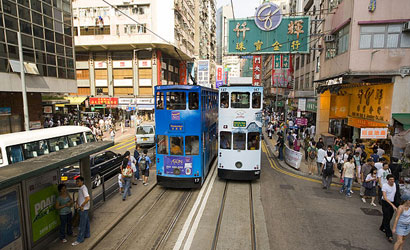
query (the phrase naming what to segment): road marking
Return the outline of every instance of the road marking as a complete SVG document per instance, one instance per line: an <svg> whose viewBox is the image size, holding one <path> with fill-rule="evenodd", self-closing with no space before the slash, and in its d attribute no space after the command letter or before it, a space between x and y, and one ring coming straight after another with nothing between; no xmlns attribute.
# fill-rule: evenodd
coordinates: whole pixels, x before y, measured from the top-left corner
<svg viewBox="0 0 410 250"><path fill-rule="evenodd" d="M211 179L215 179L217 170L216 172L217 165L215 164L213 172L212 171L212 176L208 176L208 177L203 186L188 216L180 233L173 249L173 250L177 250L181 249L182 245L190 225L197 210L197 209L201 202L203 195L205 192L210 186L209 184Z"/></svg>
<svg viewBox="0 0 410 250"><path fill-rule="evenodd" d="M114 149L118 150L129 146L135 144L135 142L133 141L131 142L116 148ZM135 147L134 145L133 147Z"/></svg>
<svg viewBox="0 0 410 250"><path fill-rule="evenodd" d="M134 136L130 136L132 137L126 139L123 141L108 148L109 149L113 149L124 144L130 142L128 141L134 140Z"/></svg>
<svg viewBox="0 0 410 250"><path fill-rule="evenodd" d="M271 157L273 157L271 153L268 149L265 142L262 145L262 151L269 157L267 157L271 167L277 171L292 177L308 181L322 184L322 181L307 177L292 173L285 170L279 167L276 163L276 162L271 159ZM335 186L339 187L343 185L339 184L332 183L331 186ZM353 187L352 186L352 190L360 190L359 188Z"/></svg>

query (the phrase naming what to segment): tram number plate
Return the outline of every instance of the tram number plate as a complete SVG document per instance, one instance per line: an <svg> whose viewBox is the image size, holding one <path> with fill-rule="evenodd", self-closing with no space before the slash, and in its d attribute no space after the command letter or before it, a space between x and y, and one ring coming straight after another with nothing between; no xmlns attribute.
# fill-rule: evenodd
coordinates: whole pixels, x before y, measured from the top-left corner
<svg viewBox="0 0 410 250"><path fill-rule="evenodd" d="M233 123L233 127L246 127L246 121L234 121Z"/></svg>

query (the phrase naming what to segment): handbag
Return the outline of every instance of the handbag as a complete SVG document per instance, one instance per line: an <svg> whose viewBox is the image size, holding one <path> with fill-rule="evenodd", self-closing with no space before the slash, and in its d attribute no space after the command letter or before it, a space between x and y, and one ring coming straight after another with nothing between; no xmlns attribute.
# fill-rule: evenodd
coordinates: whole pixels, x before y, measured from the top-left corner
<svg viewBox="0 0 410 250"><path fill-rule="evenodd" d="M367 189L372 189L373 187L373 181L365 182L367 181L363 182L362 186L363 184L363 188L364 187Z"/></svg>

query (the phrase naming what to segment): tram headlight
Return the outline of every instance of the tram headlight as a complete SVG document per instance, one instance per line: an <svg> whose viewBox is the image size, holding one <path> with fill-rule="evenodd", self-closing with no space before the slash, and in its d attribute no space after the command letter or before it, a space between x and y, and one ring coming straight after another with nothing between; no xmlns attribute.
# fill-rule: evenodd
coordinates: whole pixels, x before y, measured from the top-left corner
<svg viewBox="0 0 410 250"><path fill-rule="evenodd" d="M242 168L242 162L239 161L235 163L236 168Z"/></svg>

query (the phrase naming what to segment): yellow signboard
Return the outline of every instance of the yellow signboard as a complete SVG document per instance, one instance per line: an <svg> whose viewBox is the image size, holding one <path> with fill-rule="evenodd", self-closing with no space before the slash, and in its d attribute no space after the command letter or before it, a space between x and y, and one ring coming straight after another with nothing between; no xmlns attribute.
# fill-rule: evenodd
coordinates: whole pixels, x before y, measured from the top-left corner
<svg viewBox="0 0 410 250"><path fill-rule="evenodd" d="M330 110L329 118L332 119L342 118L346 118L348 116L349 106L349 96L347 95L344 96L340 95L332 95L331 97Z"/></svg>

